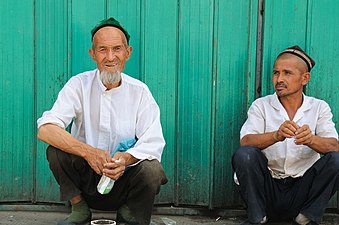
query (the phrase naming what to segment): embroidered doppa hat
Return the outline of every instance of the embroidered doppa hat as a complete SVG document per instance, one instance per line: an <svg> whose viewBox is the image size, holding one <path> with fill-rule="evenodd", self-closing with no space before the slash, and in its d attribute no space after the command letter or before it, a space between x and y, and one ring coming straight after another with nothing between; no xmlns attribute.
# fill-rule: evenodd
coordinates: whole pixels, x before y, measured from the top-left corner
<svg viewBox="0 0 339 225"><path fill-rule="evenodd" d="M127 43L129 43L130 36L127 31L117 20L112 17L105 19L101 21L91 30L92 40L96 32L100 29L104 27L109 26L115 27L121 30L124 34L127 40Z"/></svg>
<svg viewBox="0 0 339 225"><path fill-rule="evenodd" d="M277 58L283 54L285 53L289 53L297 56L303 60L306 64L308 68L308 71L312 71L311 70L314 66L315 65L315 61L298 46L296 45L291 47L290 47L284 50L279 54Z"/></svg>

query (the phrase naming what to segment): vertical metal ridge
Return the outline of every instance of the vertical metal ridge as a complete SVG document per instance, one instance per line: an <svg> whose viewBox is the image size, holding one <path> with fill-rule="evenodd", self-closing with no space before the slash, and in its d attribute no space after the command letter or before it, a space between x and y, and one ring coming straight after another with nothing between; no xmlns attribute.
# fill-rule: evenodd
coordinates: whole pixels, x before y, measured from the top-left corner
<svg viewBox="0 0 339 225"><path fill-rule="evenodd" d="M256 90L255 82L252 81L254 80L255 81L256 77L256 70L257 66L256 64L257 36L258 31L257 30L258 26L255 27L254 24L258 24L259 1L252 1L249 3L248 14L248 30L249 28L248 42L249 50L247 54L247 77L245 81L246 83L246 87L247 91L246 98L243 105L245 109L247 109L252 101L253 101L253 97L255 96ZM254 13L255 8L257 13Z"/></svg>
<svg viewBox="0 0 339 225"><path fill-rule="evenodd" d="M261 96L262 92L262 87L261 83L262 77L262 55L263 49L262 51L263 39L263 33L264 13L265 13L264 9L265 1L263 0L258 0L258 15L257 32L256 61L256 70L255 77L256 75L255 90L255 98L257 98Z"/></svg>
<svg viewBox="0 0 339 225"><path fill-rule="evenodd" d="M311 34L309 34L311 25L312 18L311 20L312 10L311 1L307 0L306 7L306 16L305 14L306 19L305 30L305 51L311 54L310 49L311 51ZM306 85L305 85L303 89L305 94L309 93L308 92L309 86L308 84Z"/></svg>
<svg viewBox="0 0 339 225"><path fill-rule="evenodd" d="M212 129L210 137L210 165L211 163L210 169L209 196L208 205L209 209L213 209L214 177L215 177L214 170L215 149L216 135L216 111L217 105L216 106L217 89L217 69L218 63L217 59L218 51L218 45L216 39L218 40L218 26L217 19L219 15L219 11L216 6L218 0L212 0L213 7L212 16L212 66L211 70L212 74L211 95L211 114L210 125Z"/></svg>
<svg viewBox="0 0 339 225"><path fill-rule="evenodd" d="M139 8L140 12L140 20L139 29L140 39L140 43L139 66L139 71L140 71L138 76L140 80L144 82L146 81L145 66L145 60L143 60L143 53L144 55L146 51L145 42L145 17L146 1L140 1L139 4L140 4Z"/></svg>
<svg viewBox="0 0 339 225"><path fill-rule="evenodd" d="M180 74L179 76L180 70L180 54L179 50L180 46L180 21L181 7L180 0L177 0L177 16L176 21L177 19L176 34L176 42L177 46L176 51L176 79L177 81L175 85L175 133L175 137L180 137L179 132L180 123L179 116L179 80ZM179 195L178 188L179 184L178 167L178 158L179 160L178 151L179 142L178 138L175 138L174 148L175 168L174 179L175 183L174 184L175 188L174 195L174 205L177 206L179 205Z"/></svg>
<svg viewBox="0 0 339 225"><path fill-rule="evenodd" d="M34 31L33 38L33 91L33 121L37 121L37 90L38 88L37 81L37 32L36 5L36 0L33 0L33 33ZM36 198L36 184L37 178L36 180L37 174L36 176L37 170L37 162L36 164L37 158L37 138L34 134L37 134L37 128L36 124L33 128L34 135L32 148L33 146L32 153L32 173L33 171L32 177L33 181L32 194L32 200L31 198L32 203L36 203L37 199Z"/></svg>
<svg viewBox="0 0 339 225"><path fill-rule="evenodd" d="M67 14L66 12L67 20L66 18L67 24L67 40L66 38L67 44L66 42L67 48L67 56L66 54L67 59L66 63L67 69L67 78L69 79L72 75L72 36L72 0L67 0L67 4L66 6Z"/></svg>
<svg viewBox="0 0 339 225"><path fill-rule="evenodd" d="M109 0L105 0L104 5L104 17L106 20L109 14Z"/></svg>

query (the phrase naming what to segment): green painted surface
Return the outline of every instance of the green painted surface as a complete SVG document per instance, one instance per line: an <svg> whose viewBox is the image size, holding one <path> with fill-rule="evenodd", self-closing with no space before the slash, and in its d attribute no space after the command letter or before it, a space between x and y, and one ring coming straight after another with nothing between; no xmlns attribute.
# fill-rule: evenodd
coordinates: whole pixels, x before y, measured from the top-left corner
<svg viewBox="0 0 339 225"><path fill-rule="evenodd" d="M179 29L179 35L178 39L179 43L178 87L177 152L177 180L178 184L177 203L197 205L208 205L209 199L211 176L210 172L211 164L211 137L212 133L211 114L212 92L213 85L212 62L213 51L212 47L213 29L213 1L198 1L194 0L188 1L184 0L180 2Z"/></svg>
<svg viewBox="0 0 339 225"><path fill-rule="evenodd" d="M212 154L214 155L214 165L213 182L212 205L215 207L231 206L239 203L240 196L235 191L235 186L233 179L231 161L232 154L239 146L239 139L241 124L244 122L247 115L247 105L254 100L255 69L256 39L257 15L258 5L250 1L226 1L220 0L216 6L215 19L214 53L215 57L213 68L215 75L216 84L214 97L215 103L212 108L215 116L214 123L214 150Z"/></svg>
<svg viewBox="0 0 339 225"><path fill-rule="evenodd" d="M273 64L279 52L288 47L295 45L299 45L300 47L305 49L307 26L307 1L303 0L285 0L283 1L265 1L264 28L263 50L262 85L262 96L273 93L274 91L271 79Z"/></svg>
<svg viewBox="0 0 339 225"><path fill-rule="evenodd" d="M176 140L177 86L177 27L178 7L175 1L161 0L146 1L142 6L142 13L141 29L143 34L141 40L141 53L142 57L141 64L141 76L149 87L161 110L161 119L166 145L162 157L162 163L170 182L163 186L162 185L160 194L156 198L156 203L171 203L175 201L176 187ZM158 34L161 29L161 35ZM153 18L159 18L156 20Z"/></svg>
<svg viewBox="0 0 339 225"><path fill-rule="evenodd" d="M35 115L35 119L39 118L45 110L51 108L56 98L58 93L70 76L68 68L70 63L69 51L68 12L67 14L68 5L66 1L52 1L36 0L36 49L36 94L35 98L37 111L37 115ZM59 189L54 178L51 174L46 157L46 144L38 140L37 146L36 165L36 179L35 183L36 195L35 201L58 201L59 197ZM36 138L35 133L33 138ZM34 124L36 126L35 120Z"/></svg>
<svg viewBox="0 0 339 225"><path fill-rule="evenodd" d="M338 62L339 58L339 15L336 7L333 7L333 1L325 0L327 1L316 1L310 5L309 10L310 19L308 33L306 38L308 44L306 49L314 59L316 61L316 65L312 71L311 75L311 79L307 89L307 94L326 100L331 107L334 118L333 119L336 124L337 132L339 129L339 109L338 105L339 101L339 75L338 77L339 66Z"/></svg>
<svg viewBox="0 0 339 225"><path fill-rule="evenodd" d="M188 0L136 0L126 1L120 0L16 1L2 0L0 4L0 61L1 81L0 126L4 128L0 132L0 202L28 201L33 202L59 202L58 187L49 169L45 154L46 144L36 140L36 121L46 109L50 109L64 83L72 76L96 67L88 53L91 43L90 29L101 19L112 16L119 20L128 30L131 35L132 55L126 66L126 73L143 81L148 85L160 107L163 130L167 144L161 159L170 182L162 187L155 203L180 205L203 206L214 208L236 206L241 203L233 178L230 161L232 154L239 145L239 131L245 119L248 107L254 99L257 39L258 1ZM327 100L332 108L335 123L339 121L338 95L339 89L336 75L339 43L338 15L335 10L339 6L336 0L286 1L265 1L263 32L262 95L272 93L271 72L276 55L284 48L296 44L304 48L313 56L317 63L306 93ZM336 207L335 197L329 206Z"/></svg>
<svg viewBox="0 0 339 225"><path fill-rule="evenodd" d="M306 37L307 46L306 49L316 62L316 66L312 69L310 82L306 90L306 94L325 100L331 107L333 116L333 120L336 124L337 132L339 132L339 78L338 74L339 68L338 62L339 58L339 16L337 8L338 6L338 2L333 0L327 0L323 1L314 1L309 4L308 15L309 15L308 30ZM332 199L328 207L339 207L338 192ZM334 6L336 2L336 8Z"/></svg>
<svg viewBox="0 0 339 225"><path fill-rule="evenodd" d="M34 113L34 42L33 1L6 0L1 2L0 11L0 69L1 73L0 80L0 94L1 98L0 107L0 147L0 201L31 201L33 198L34 161L35 141L34 132L35 130Z"/></svg>

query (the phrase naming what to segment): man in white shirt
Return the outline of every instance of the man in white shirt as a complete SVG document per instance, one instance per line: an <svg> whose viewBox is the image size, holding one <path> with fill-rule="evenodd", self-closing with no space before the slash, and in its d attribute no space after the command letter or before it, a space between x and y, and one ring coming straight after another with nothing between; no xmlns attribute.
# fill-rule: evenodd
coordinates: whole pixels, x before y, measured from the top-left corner
<svg viewBox="0 0 339 225"><path fill-rule="evenodd" d="M123 26L113 18L109 18L96 25L91 32L92 36L92 48L89 49L89 53L97 65L98 69L79 74L71 78L64 86L51 110L44 112L37 122L39 127L38 138L50 145L47 150L47 157L52 171L60 187L60 194L61 200L70 200L72 207L71 215L57 224L87 224L91 219L91 208L102 210L117 210L117 223L149 225L155 196L159 191L161 185L168 181L160 163L162 153L165 143L162 132L159 107L145 84L123 73L125 63L129 58L133 48L128 44L130 36ZM100 194L97 190L97 186L102 174L116 181L109 194ZM123 151L113 151L122 143L134 143L126 147ZM70 135L65 129L73 121Z"/></svg>
<svg viewBox="0 0 339 225"><path fill-rule="evenodd" d="M311 69L316 63L298 45L283 50L278 56L274 64L272 79L275 90L274 94L254 100L248 112L248 117L241 130L241 147L233 154L232 163L237 180L240 185L240 193L246 205L248 220L242 224L262 224L268 221L283 220L292 220L295 225L316 224L320 223L328 202L338 189L339 183L339 153L338 134L332 119L332 115L329 105L324 101L311 97L306 96L303 92L304 86L309 82Z"/></svg>

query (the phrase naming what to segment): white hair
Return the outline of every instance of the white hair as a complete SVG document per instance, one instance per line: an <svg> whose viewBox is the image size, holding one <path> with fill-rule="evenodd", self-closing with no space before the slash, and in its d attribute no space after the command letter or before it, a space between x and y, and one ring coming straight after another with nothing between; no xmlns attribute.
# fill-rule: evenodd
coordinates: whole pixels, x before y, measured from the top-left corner
<svg viewBox="0 0 339 225"><path fill-rule="evenodd" d="M100 78L102 82L104 85L113 84L120 82L121 78L121 73L118 69L116 72L109 72L105 70L104 70L100 72Z"/></svg>

